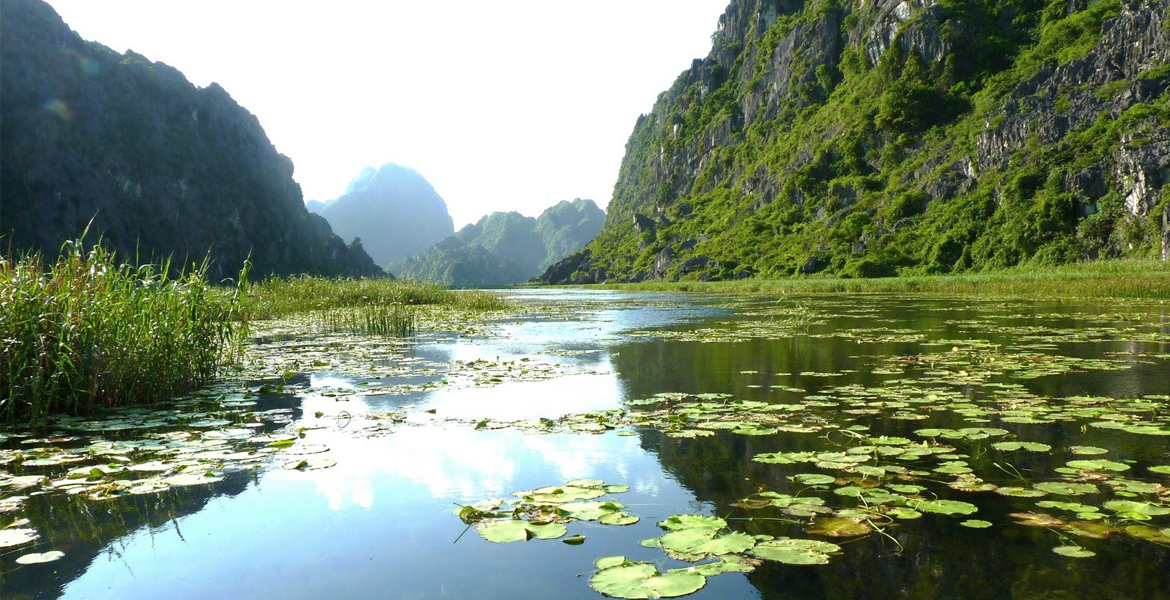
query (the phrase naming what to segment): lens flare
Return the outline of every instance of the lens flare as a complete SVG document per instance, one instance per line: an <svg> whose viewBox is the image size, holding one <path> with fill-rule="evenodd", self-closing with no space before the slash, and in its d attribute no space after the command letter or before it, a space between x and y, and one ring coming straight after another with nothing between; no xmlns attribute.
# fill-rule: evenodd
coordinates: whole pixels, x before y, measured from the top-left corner
<svg viewBox="0 0 1170 600"><path fill-rule="evenodd" d="M67 103L55 98L47 101L42 105L42 107L58 116L62 120L68 122L73 119L73 109Z"/></svg>

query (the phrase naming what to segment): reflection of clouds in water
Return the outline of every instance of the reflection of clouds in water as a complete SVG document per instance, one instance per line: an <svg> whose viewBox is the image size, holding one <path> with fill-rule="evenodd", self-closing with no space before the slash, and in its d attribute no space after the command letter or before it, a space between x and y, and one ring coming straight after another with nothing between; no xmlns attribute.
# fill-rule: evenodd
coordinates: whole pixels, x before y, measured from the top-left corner
<svg viewBox="0 0 1170 600"><path fill-rule="evenodd" d="M327 455L338 462L337 466L312 473L317 492L326 498L330 508L335 511L354 506L369 509L373 506L377 492L387 493L392 492L394 483L384 489L373 480L379 475L406 480L411 483L425 486L433 498L448 498L465 500L478 496L502 495L517 470L508 449L493 436L484 436L473 430L455 430L403 427L390 436L378 439L350 438L345 435L335 435L327 442L333 450Z"/></svg>
<svg viewBox="0 0 1170 600"><path fill-rule="evenodd" d="M332 510L337 511L352 508L371 509L376 503L395 502L418 494L398 489L404 482L423 487L432 499L439 501L472 502L492 497L506 497L517 490L538 485L553 485L577 478L603 478L612 483L624 483L644 494L657 495L663 484L663 475L657 461L638 446L638 438L609 435L526 435L514 431L486 432L465 428L403 427L390 436L375 439L353 438L345 434L329 434L330 439L315 440L329 445L333 450L327 456L339 462L334 468L307 473ZM532 475L541 473L552 474L533 482ZM389 481L376 481L379 474Z"/></svg>
<svg viewBox="0 0 1170 600"><path fill-rule="evenodd" d="M509 382L491 386L456 389L439 389L428 397L428 406L435 409L440 416L459 419L532 420L543 418L555 419L567 414L618 409L625 390L614 373L566 376L548 380Z"/></svg>

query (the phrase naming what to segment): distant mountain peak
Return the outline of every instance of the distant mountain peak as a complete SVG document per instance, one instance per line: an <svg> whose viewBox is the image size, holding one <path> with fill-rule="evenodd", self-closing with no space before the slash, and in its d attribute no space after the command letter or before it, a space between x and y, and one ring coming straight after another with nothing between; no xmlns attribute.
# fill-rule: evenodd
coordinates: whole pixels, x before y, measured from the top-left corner
<svg viewBox="0 0 1170 600"><path fill-rule="evenodd" d="M446 203L425 178L413 168L393 163L387 163L378 168L366 166L351 180L344 194L335 200L324 203L321 213L338 233L345 238L360 237L366 250L379 265L395 264L412 255L424 251L436 242L454 232L453 221L448 212Z"/></svg>

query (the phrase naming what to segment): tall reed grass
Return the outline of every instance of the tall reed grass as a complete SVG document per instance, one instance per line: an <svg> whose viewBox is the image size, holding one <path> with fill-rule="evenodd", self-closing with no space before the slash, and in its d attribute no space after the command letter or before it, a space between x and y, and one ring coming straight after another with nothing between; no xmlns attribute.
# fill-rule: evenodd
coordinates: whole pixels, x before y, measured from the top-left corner
<svg viewBox="0 0 1170 600"><path fill-rule="evenodd" d="M384 313L392 307L431 306L435 305L470 311L483 311L500 310L508 306L505 300L492 293L480 291L455 291L430 283L384 278L334 279L312 276L297 276L286 278L270 278L249 287L247 313L250 318L259 319L276 318L300 312L375 307Z"/></svg>
<svg viewBox="0 0 1170 600"><path fill-rule="evenodd" d="M50 413L84 413L99 408L169 400L214 379L225 353L245 324L238 317L243 286L228 289L209 286L206 279L207 261L170 276L171 264L131 266L117 262L115 255L98 245L87 251L80 240L65 243L56 262L48 262L39 253L11 259L0 258L0 422L41 424Z"/></svg>

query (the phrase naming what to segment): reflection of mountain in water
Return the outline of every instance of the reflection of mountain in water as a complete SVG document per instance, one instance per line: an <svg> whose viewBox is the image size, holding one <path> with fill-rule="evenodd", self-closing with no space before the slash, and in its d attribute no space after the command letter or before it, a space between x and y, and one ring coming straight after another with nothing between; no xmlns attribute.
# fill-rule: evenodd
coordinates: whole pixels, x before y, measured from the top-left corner
<svg viewBox="0 0 1170 600"><path fill-rule="evenodd" d="M958 525L967 518L927 514L918 519L879 524L886 535L836 539L844 551L825 566L790 566L769 562L747 577L767 600L865 599L1018 599L1095 598L1165 599L1165 565L1170 564L1170 550L1120 534L1103 541L1073 539L1063 542L1056 531L1016 525L1010 515L1029 503L990 493L960 493L944 486L946 476L926 477L929 494L976 503L981 509L971 517L993 522L993 528L975 531ZM876 357L921 352L917 343L859 344L853 340L801 336L777 340L754 339L737 343L706 343L657 340L625 344L613 350L612 363L629 398L644 398L660 392L729 393L738 399L794 403L832 388L854 384L877 390L893 377L871 374ZM657 455L664 469L732 524L732 528L754 534L811 538L794 519L775 509L747 511L731 504L763 489L793 495L818 495L834 507L850 506L849 501L828 491L811 490L788 479L799 473L828 472L812 464L772 465L754 462L751 457L764 452L841 451L857 444L839 429L828 428L816 433L744 436L719 431L713 438L676 439L656 430L641 430L641 447ZM1110 389L1138 395L1170 393L1170 384L1155 372L1157 367L1138 365L1132 369L1044 377L1024 382L1032 392L1060 397L1080 393L1108 394ZM1082 429L1080 422L1013 427L1021 438L1061 448L1084 442L1107 447L1116 455L1153 464L1165 461L1166 444ZM925 427L970 427L962 416L945 409L922 421L891 419L888 413L856 416L854 423L868 425L872 434L918 439L913 430ZM1042 478L1067 458L1044 453L1013 454L1004 468L1017 470L1027 478ZM989 480L1009 479L996 469L986 448L975 443L960 448ZM1050 551L1061 543L1103 544L1094 558L1075 562ZM911 327L941 337L957 334L937 315L890 326ZM955 385L969 401L984 398L988 391ZM833 420L844 416L841 406L816 413ZM848 372L838 377L799 376L799 372ZM1076 351L1101 353L1102 345L1087 345ZM771 389L771 385L793 386L807 391ZM901 378L916 377L910 370Z"/></svg>
<svg viewBox="0 0 1170 600"><path fill-rule="evenodd" d="M171 488L162 493L126 496L114 501L92 501L80 495L45 494L29 497L22 512L31 522L27 527L33 527L42 535L37 544L7 554L3 563L4 572L0 577L0 589L5 600L47 599L60 597L68 585L87 571L96 560L120 561L122 542L143 529L152 534L183 536L181 519L199 512L217 497L236 497L257 481L258 470L227 472L223 480L213 484ZM291 409L294 422L301 417L301 401L297 395L272 393L260 397L256 410ZM65 553L64 557L51 563L23 566L14 564L15 558L27 552L45 552L56 549ZM309 385L308 375L295 375L285 385L299 387ZM283 424L267 423L259 432L271 432L281 428ZM165 529L169 523L173 531Z"/></svg>

